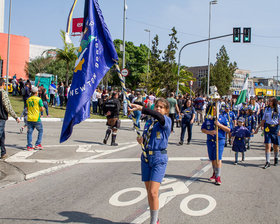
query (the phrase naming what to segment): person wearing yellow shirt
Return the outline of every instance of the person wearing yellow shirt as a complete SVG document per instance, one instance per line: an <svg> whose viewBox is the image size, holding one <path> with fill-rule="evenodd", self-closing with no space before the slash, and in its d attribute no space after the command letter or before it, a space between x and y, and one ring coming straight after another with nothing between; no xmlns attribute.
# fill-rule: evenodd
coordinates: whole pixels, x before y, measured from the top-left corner
<svg viewBox="0 0 280 224"><path fill-rule="evenodd" d="M40 116L42 111L43 113L44 109L44 108L42 100L38 95L38 88L34 86L32 86L31 91L32 95L27 100L27 125L28 129L27 134L27 150L30 151L34 149L37 149L42 150L43 148L41 144L42 140L43 132L43 127ZM35 147L33 147L32 142L32 134L35 128L38 132L37 142L36 140Z"/></svg>

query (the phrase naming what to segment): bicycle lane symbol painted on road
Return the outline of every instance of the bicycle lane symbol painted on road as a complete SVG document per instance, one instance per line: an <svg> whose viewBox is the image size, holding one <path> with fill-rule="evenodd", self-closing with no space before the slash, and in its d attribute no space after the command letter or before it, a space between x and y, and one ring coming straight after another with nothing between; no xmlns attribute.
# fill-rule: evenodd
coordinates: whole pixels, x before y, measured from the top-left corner
<svg viewBox="0 0 280 224"><path fill-rule="evenodd" d="M177 196L180 195L187 194L189 191L188 186L192 183L199 177L207 171L212 166L209 164L195 174L187 181L185 183L174 178L164 178L164 179L161 185L160 190L173 189L169 191L159 194L159 207L161 208L165 206L169 202ZM180 208L182 212L188 215L193 216L200 216L207 215L215 209L216 205L216 200L212 197L208 195L200 194L194 194L188 196L181 201ZM147 197L146 189L139 187L132 188L127 188L117 192L109 199L109 203L114 206L129 206L137 203L141 201ZM207 207L201 210L194 211L188 207L189 202L193 200L200 198L207 200L209 203ZM119 198L129 192L136 192L140 193L136 198L126 201L120 201ZM150 211L147 211L130 223L142 223L148 219L150 215Z"/></svg>

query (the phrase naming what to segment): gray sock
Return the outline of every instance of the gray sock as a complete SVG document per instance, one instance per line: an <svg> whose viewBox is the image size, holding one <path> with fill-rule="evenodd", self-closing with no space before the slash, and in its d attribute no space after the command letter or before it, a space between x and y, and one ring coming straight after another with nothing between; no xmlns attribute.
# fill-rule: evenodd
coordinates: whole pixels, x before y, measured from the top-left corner
<svg viewBox="0 0 280 224"><path fill-rule="evenodd" d="M278 158L279 156L279 152L274 152L274 158Z"/></svg>
<svg viewBox="0 0 280 224"><path fill-rule="evenodd" d="M158 220L158 210L150 210L151 218L150 224L156 224Z"/></svg>
<svg viewBox="0 0 280 224"><path fill-rule="evenodd" d="M270 164L270 152L266 152L265 154L266 158L266 162L269 162Z"/></svg>
<svg viewBox="0 0 280 224"><path fill-rule="evenodd" d="M239 162L238 161L238 152L235 152L235 163Z"/></svg>
<svg viewBox="0 0 280 224"><path fill-rule="evenodd" d="M214 173L216 173L216 177L220 176L221 172L221 168L216 168L216 172Z"/></svg>

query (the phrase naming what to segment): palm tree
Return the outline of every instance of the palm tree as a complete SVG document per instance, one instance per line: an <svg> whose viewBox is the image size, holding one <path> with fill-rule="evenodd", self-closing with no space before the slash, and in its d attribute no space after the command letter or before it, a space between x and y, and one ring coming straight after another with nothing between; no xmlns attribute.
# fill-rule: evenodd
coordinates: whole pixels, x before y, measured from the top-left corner
<svg viewBox="0 0 280 224"><path fill-rule="evenodd" d="M73 43L67 43L65 39L65 31L61 30L60 32L64 45L63 49L51 49L46 51L52 51L56 52L56 60L60 60L65 61L66 65L66 72L65 77L66 85L68 85L69 81L69 75L72 70L73 70L75 61L76 61L77 57L76 53L77 49L78 48L75 48Z"/></svg>

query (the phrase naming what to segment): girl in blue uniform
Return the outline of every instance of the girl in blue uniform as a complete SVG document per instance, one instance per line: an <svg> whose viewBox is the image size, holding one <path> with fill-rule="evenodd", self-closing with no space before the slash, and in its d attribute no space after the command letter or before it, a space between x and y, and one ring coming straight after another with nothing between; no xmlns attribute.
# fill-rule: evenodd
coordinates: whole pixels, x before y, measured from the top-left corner
<svg viewBox="0 0 280 224"><path fill-rule="evenodd" d="M130 111L140 110L143 114L150 115L153 119L148 120L145 126L142 138L137 138L138 144L144 144L145 152L141 156L141 162L142 180L145 184L148 196L148 200L150 208L151 215L151 219L150 224L159 224L158 215L159 203L158 194L160 185L164 177L168 159L167 152L168 138L171 132L171 120L168 116L169 112L169 102L165 99L161 98L156 101L155 106L153 110L134 104L131 105L132 109Z"/></svg>
<svg viewBox="0 0 280 224"><path fill-rule="evenodd" d="M206 134L207 134L207 146L209 159L211 160L213 169L213 174L210 178L211 181L215 181L216 185L221 185L221 180L220 176L222 163L222 156L224 148L225 142L225 137L226 133L230 132L229 124L227 120L224 116L220 114L218 118L218 120L214 120L214 116L217 114L215 105L216 104L212 103L207 107L206 112L207 115L203 124L201 128L201 131ZM216 124L218 127L218 148L219 146L218 155L218 162L216 159Z"/></svg>
<svg viewBox="0 0 280 224"><path fill-rule="evenodd" d="M244 128L244 123L245 119L242 117L241 116L238 120L238 126L234 127L231 134L234 140L233 139L233 144L232 149L235 153L235 163L233 164L237 165L238 161L238 153L241 152L242 156L242 161L246 160L245 159L245 154L246 148L245 143L245 139L250 137L251 133L245 126Z"/></svg>
<svg viewBox="0 0 280 224"><path fill-rule="evenodd" d="M279 147L280 139L280 132L279 128L280 116L279 109L277 103L277 99L273 98L270 98L268 104L269 102L269 107L266 108L262 119L261 123L256 130L255 134L256 133L258 132L259 127L263 127L261 128L264 129L264 134L265 152L266 162L264 167L262 168L266 169L271 166L270 165L270 158L271 144L273 144L274 154L274 165L277 166L278 164Z"/></svg>

